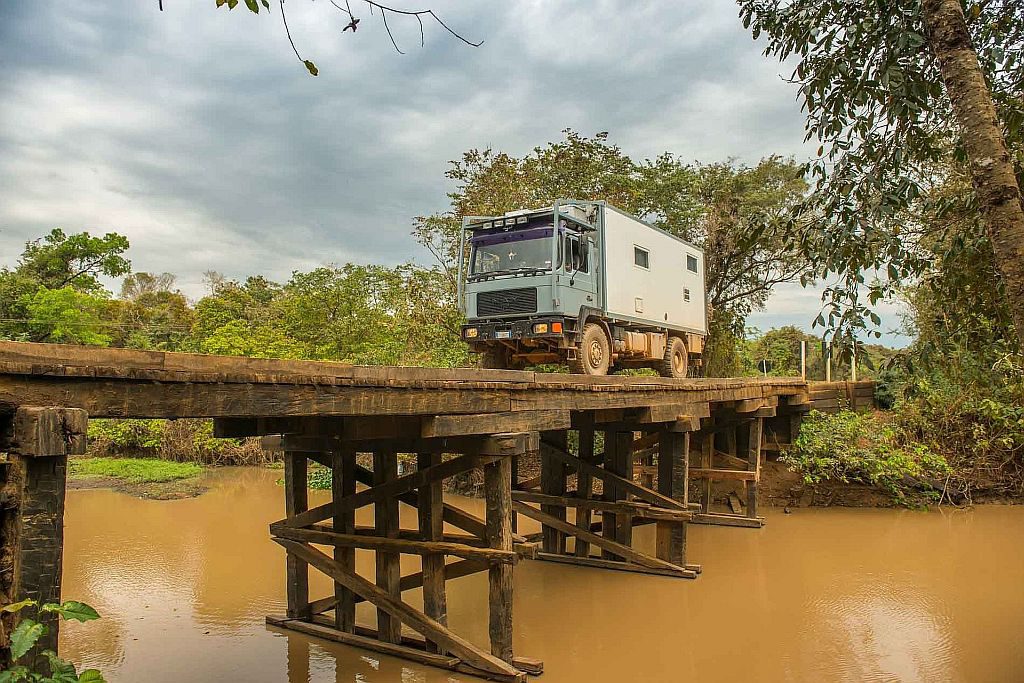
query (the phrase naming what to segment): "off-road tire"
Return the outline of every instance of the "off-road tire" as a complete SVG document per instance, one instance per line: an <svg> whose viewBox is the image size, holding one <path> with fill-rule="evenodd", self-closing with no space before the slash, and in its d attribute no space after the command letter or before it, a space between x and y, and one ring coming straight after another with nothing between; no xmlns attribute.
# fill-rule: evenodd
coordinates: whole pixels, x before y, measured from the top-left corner
<svg viewBox="0 0 1024 683"><path fill-rule="evenodd" d="M680 337L673 336L668 338L666 345L664 358L658 363L656 368L661 376L671 378L687 378L689 361L687 348L684 342Z"/></svg>
<svg viewBox="0 0 1024 683"><path fill-rule="evenodd" d="M481 367L488 369L510 369L511 365L511 359L509 351L506 347L500 345L486 348L481 355Z"/></svg>
<svg viewBox="0 0 1024 683"><path fill-rule="evenodd" d="M597 323L588 323L584 327L581 335L577 358L568 362L571 373L595 376L607 375L611 358L610 342L602 326Z"/></svg>

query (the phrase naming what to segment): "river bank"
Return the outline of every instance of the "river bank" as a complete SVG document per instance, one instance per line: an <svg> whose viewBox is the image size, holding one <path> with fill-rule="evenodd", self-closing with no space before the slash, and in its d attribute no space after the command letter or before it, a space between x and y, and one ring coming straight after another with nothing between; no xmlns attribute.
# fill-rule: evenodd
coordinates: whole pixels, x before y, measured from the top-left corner
<svg viewBox="0 0 1024 683"><path fill-rule="evenodd" d="M176 463L153 458L118 458L87 457L73 459L68 481L69 490L94 489L110 489L145 499L168 500L200 496L208 490L202 482L204 475L224 468L211 466L201 467L192 463ZM886 490L859 483L823 482L812 485L805 482L800 474L778 461L770 460L763 463L759 488L758 505L783 509L818 507L892 508L905 507L921 508L936 507L934 495L913 497L898 503ZM714 488L714 502L723 508L737 506L732 512L741 512L745 496L739 484L720 483ZM479 498L482 480L478 477L470 476L446 480L446 493ZM85 468L80 464L110 461L120 462L131 461L135 467L128 472L106 471L97 475L96 468ZM310 474L310 489L329 487L330 477L325 468L312 464ZM540 475L539 459L523 458L519 476L525 478ZM996 496L989 498L980 497L977 503L1021 504L1020 500L1005 496ZM276 471L279 481L282 475L280 463L272 463L245 468Z"/></svg>
<svg viewBox="0 0 1024 683"><path fill-rule="evenodd" d="M1017 542L1024 530L1024 507L979 506L970 510L800 509L789 515L769 507L764 530L692 527L687 556L705 567L695 581L639 576L539 562L524 562L516 567L516 652L545 660L548 683L595 681L860 681L867 680L946 681L1007 680L1024 668L1024 652L1015 646L1024 604L1024 551ZM366 682L471 683L477 680L266 627L263 616L281 612L285 605L283 552L269 538L266 525L284 514L279 471L256 468L215 468L199 477L208 492L186 500L145 500L108 490L71 490L67 497L64 595L94 605L104 617L98 622L68 624L61 632L62 652L84 666L99 667L110 681L234 680L301 683ZM486 575L457 579L449 585L449 619L454 629L481 644L487 640ZM311 591L318 597L331 591L331 584L314 571ZM364 575L373 575L373 557L360 552L357 562ZM654 546L653 528L638 529L639 543ZM360 607L359 620L372 625L374 611ZM324 502L325 493L310 491L310 504ZM459 499L459 506L480 508L480 501ZM360 513L359 524L371 523L368 509ZM420 593L411 590L406 599L416 605ZM415 525L414 514L406 513L404 525ZM643 628L615 628L617 624L643 624ZM419 564L409 558L406 572Z"/></svg>

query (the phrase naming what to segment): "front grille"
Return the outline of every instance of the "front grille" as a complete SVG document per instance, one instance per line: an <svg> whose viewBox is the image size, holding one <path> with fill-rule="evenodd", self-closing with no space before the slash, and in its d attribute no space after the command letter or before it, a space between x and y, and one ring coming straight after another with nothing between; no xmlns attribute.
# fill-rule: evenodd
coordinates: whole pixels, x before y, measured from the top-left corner
<svg viewBox="0 0 1024 683"><path fill-rule="evenodd" d="M499 315L537 312L537 288L521 288L516 289L482 292L477 295L477 317L483 317Z"/></svg>

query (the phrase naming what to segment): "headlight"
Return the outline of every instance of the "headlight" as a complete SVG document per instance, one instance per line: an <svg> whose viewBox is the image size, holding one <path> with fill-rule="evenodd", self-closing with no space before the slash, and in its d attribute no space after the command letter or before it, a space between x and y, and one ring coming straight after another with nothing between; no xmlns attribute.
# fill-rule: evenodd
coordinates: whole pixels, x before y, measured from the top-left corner
<svg viewBox="0 0 1024 683"><path fill-rule="evenodd" d="M466 338L476 338L478 335L478 328L467 328L464 333Z"/></svg>
<svg viewBox="0 0 1024 683"><path fill-rule="evenodd" d="M533 332L536 334L546 334L549 329L548 323L536 323L533 327Z"/></svg>

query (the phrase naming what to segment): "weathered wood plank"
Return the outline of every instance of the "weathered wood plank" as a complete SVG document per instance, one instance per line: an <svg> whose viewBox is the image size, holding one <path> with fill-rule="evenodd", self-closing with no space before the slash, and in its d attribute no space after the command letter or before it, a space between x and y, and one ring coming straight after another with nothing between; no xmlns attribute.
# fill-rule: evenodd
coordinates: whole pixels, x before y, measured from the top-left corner
<svg viewBox="0 0 1024 683"><path fill-rule="evenodd" d="M332 499L337 500L354 494L356 490L355 465L356 453L349 448L333 453L332 484ZM341 583L335 583L335 596L337 603L335 610L335 626L345 632L352 633L355 626L355 595ZM355 530L355 517L354 510L337 511L333 521L333 527L336 532L343 534L352 534ZM334 560L347 571L355 572L355 549L350 547L335 546Z"/></svg>
<svg viewBox="0 0 1024 683"><path fill-rule="evenodd" d="M286 516L291 517L305 511L308 506L308 490L307 486L308 470L307 458L302 454L285 452L284 480ZM286 560L286 581L287 613L290 618L310 618L309 598L309 581L308 565L298 557L288 554Z"/></svg>
<svg viewBox="0 0 1024 683"><path fill-rule="evenodd" d="M420 436L428 438L480 434L492 434L504 432L521 432L568 429L570 425L570 416L568 411L548 410L544 411L526 411L469 415L439 415L424 419Z"/></svg>
<svg viewBox="0 0 1024 683"><path fill-rule="evenodd" d="M591 544L609 552L611 555L621 557L627 561L632 562L648 567L683 572L685 569L651 556L580 527L548 515L524 503L518 502L512 502L513 507L516 511L537 521L559 529L567 534L587 540Z"/></svg>
<svg viewBox="0 0 1024 683"><path fill-rule="evenodd" d="M547 448L540 451L541 463L540 486L543 493L552 496L559 496L565 494L567 472L564 462L546 456ZM556 529L548 526L542 527L543 537L542 547L545 552L564 553L566 548L566 537ZM559 448L563 450L567 449L567 435L565 431L555 431L542 434L542 442L553 448ZM563 520L567 517L564 507L554 506L542 506L542 510L547 514Z"/></svg>
<svg viewBox="0 0 1024 683"><path fill-rule="evenodd" d="M442 624L447 624L447 606L445 584L445 557L443 553L430 553L423 556L421 563L423 579L423 602L426 615ZM420 535L424 540L436 542L444 539L443 522L443 498L442 485L440 481L433 481L420 487L418 505L418 523ZM418 453L417 458L417 469L424 469L441 464L442 460L440 453ZM432 652L441 652L439 644L427 641L427 649Z"/></svg>
<svg viewBox="0 0 1024 683"><path fill-rule="evenodd" d="M671 497L684 505L688 505L689 457L690 433L675 433L666 431L662 435L658 457L658 481L659 493ZM660 558L681 566L685 566L686 536L686 524L682 523L659 522L656 531L656 554Z"/></svg>
<svg viewBox="0 0 1024 683"><path fill-rule="evenodd" d="M67 380L34 376L0 375L0 404L17 405L56 405L84 409L92 418L123 418L232 417L310 415L402 415L503 412L511 411L511 394L508 390L454 389L419 390L396 387L363 387L274 384L239 384L163 383L91 379Z"/></svg>
<svg viewBox="0 0 1024 683"><path fill-rule="evenodd" d="M595 432L593 420L584 418L578 432L578 453L581 460L589 462L593 459L595 446ZM593 477L589 472L577 471L577 495L585 499L590 499L593 494ZM578 508L576 515L576 524L589 530L592 519L592 514L590 508ZM574 552L577 557L588 557L590 550L589 543L577 537L574 541L575 545Z"/></svg>
<svg viewBox="0 0 1024 683"><path fill-rule="evenodd" d="M425 652L421 650L339 630L320 624L286 618L267 616L265 622L269 625L340 643L410 660L422 664L446 669L455 670L460 662L459 658Z"/></svg>
<svg viewBox="0 0 1024 683"><path fill-rule="evenodd" d="M511 521L513 514L511 495L511 459L505 458L484 466L487 535L490 546L495 552L510 552L513 546ZM513 662L513 580L512 567L508 565L492 565L489 570L489 634L491 654L506 662Z"/></svg>
<svg viewBox="0 0 1024 683"><path fill-rule="evenodd" d="M376 582L381 591L399 600L401 596L400 585L401 574L400 567L400 556L397 552L386 551L378 545L375 552ZM383 539L390 538L398 543L397 534L400 527L398 506L399 502L394 496L382 496L374 498L374 516L376 533ZM386 485L397 480L397 454L393 452L374 452L373 458L374 487ZM393 616L391 612L378 606L377 613L377 627L380 640L391 643L399 643L401 639L401 621ZM297 533L307 530L295 529ZM338 510L346 509L339 506Z"/></svg>
<svg viewBox="0 0 1024 683"><path fill-rule="evenodd" d="M271 525L270 532L272 536L310 543L374 550L386 555L399 554L411 554L425 556L437 554L448 555L495 564L500 563L513 564L518 560L518 556L511 547L508 551L498 551L491 548L445 541L430 541L405 539L394 536L373 536L362 534L341 534L320 526L305 528L293 528L282 525Z"/></svg>

